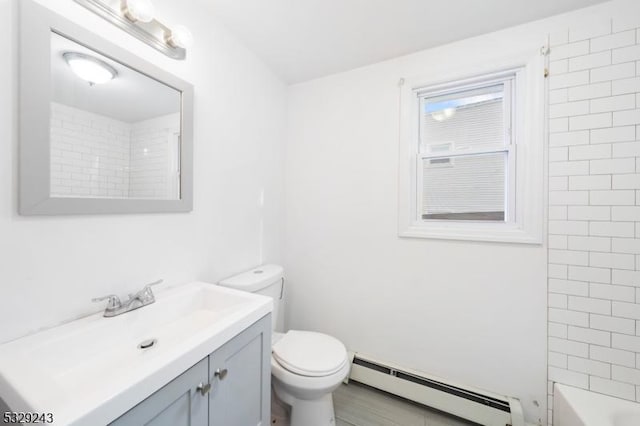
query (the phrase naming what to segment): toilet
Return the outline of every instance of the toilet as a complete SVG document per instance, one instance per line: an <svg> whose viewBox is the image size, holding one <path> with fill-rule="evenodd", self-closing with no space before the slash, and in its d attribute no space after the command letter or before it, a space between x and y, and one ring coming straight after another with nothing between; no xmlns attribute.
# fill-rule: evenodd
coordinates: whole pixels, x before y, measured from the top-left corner
<svg viewBox="0 0 640 426"><path fill-rule="evenodd" d="M272 352L271 361L272 387L279 399L291 407L291 426L333 426L335 422L332 393L349 374L350 364L345 346L337 339L326 334L310 331L291 330L285 333L276 332L276 325L284 287L283 267L271 264L262 266L220 281L219 285L239 290L251 292L272 297L274 301L274 308L272 314Z"/></svg>

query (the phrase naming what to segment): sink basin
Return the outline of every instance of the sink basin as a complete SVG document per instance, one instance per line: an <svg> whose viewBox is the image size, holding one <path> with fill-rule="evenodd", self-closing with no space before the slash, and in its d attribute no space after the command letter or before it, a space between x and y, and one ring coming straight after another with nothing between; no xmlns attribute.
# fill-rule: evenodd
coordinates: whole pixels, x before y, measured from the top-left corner
<svg viewBox="0 0 640 426"><path fill-rule="evenodd" d="M100 313L22 338L0 346L0 395L13 411L28 412L53 413L55 425L97 425L111 422L272 310L272 300L266 297L238 291L200 282L195 282L158 293L154 304L111 318L105 318ZM155 340L154 344L145 349L138 346Z"/></svg>

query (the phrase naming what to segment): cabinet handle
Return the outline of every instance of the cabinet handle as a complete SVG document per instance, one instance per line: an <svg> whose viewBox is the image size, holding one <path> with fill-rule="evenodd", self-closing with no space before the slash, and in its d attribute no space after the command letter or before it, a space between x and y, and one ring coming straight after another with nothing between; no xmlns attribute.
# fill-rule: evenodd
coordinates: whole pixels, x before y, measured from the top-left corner
<svg viewBox="0 0 640 426"><path fill-rule="evenodd" d="M211 388L211 384L209 383L206 384L200 383L197 388L196 390L200 392L202 396L204 396L208 394L210 392Z"/></svg>
<svg viewBox="0 0 640 426"><path fill-rule="evenodd" d="M219 378L220 380L224 380L227 375L228 371L227 369L216 369L214 376Z"/></svg>

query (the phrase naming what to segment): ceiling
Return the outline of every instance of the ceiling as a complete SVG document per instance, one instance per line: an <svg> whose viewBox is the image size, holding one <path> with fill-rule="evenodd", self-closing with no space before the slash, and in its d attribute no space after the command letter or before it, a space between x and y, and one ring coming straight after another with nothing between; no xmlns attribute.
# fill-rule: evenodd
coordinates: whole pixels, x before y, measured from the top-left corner
<svg viewBox="0 0 640 426"><path fill-rule="evenodd" d="M362 66L436 46L599 3L605 0L198 0L209 8L246 46L257 54L288 83L295 83Z"/></svg>

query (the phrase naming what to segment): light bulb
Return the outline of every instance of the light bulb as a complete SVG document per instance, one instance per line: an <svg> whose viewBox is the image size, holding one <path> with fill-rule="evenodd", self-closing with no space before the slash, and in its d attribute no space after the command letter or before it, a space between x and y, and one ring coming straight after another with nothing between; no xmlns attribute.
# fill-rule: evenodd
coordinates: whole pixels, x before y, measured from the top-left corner
<svg viewBox="0 0 640 426"><path fill-rule="evenodd" d="M155 9L153 3L149 0L122 0L122 10L124 14L130 21L134 22L138 21L146 23L153 21L155 14Z"/></svg>
<svg viewBox="0 0 640 426"><path fill-rule="evenodd" d="M107 63L94 57L78 52L65 52L63 56L68 65L77 76L93 85L94 84L103 84L108 82L114 78L117 74L117 71Z"/></svg>
<svg viewBox="0 0 640 426"><path fill-rule="evenodd" d="M186 49L192 46L194 41L192 34L186 26L178 25L172 28L167 36L166 40L171 46Z"/></svg>

